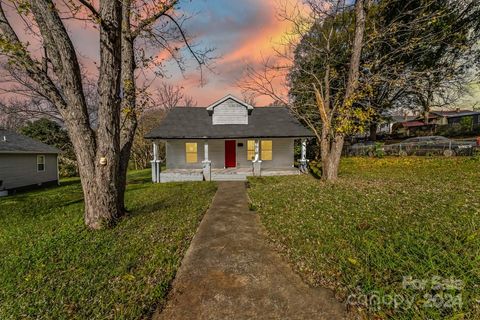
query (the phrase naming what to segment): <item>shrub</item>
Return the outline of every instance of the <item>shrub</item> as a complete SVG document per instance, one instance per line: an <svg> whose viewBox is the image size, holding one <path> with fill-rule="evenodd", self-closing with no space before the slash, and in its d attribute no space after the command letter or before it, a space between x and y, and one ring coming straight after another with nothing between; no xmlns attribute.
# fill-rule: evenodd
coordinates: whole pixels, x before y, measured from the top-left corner
<svg viewBox="0 0 480 320"><path fill-rule="evenodd" d="M385 152L383 147L383 143L377 142L375 144L374 152L374 156L377 158L383 158L385 156Z"/></svg>
<svg viewBox="0 0 480 320"><path fill-rule="evenodd" d="M309 168L311 173L315 178L320 179L322 175L322 163L319 161L310 161L309 164Z"/></svg>

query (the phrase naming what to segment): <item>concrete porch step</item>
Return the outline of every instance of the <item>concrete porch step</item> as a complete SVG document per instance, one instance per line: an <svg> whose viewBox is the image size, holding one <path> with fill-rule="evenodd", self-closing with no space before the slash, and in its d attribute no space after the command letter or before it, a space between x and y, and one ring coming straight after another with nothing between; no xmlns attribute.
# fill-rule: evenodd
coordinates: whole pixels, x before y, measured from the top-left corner
<svg viewBox="0 0 480 320"><path fill-rule="evenodd" d="M186 170L181 169L177 170L169 170L160 173L160 183L169 182L201 181L204 180L202 171L197 169ZM248 176L252 176L253 174L252 170L246 169L214 169L211 173L211 181L246 181ZM261 176L268 176L297 175L302 174L297 169L291 168L284 168L286 169L270 170L261 170Z"/></svg>
<svg viewBox="0 0 480 320"><path fill-rule="evenodd" d="M212 178L211 176L212 181L246 181L247 179L247 175L245 174L212 174Z"/></svg>
<svg viewBox="0 0 480 320"><path fill-rule="evenodd" d="M183 173L160 173L160 181L161 183L166 182L174 182L195 181L203 181L203 174L201 173L187 173L189 174Z"/></svg>

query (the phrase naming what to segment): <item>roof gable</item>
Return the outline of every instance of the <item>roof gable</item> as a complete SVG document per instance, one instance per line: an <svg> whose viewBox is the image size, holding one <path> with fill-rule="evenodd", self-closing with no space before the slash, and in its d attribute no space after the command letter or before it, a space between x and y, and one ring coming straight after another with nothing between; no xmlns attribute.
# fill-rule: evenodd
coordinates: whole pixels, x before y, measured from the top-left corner
<svg viewBox="0 0 480 320"><path fill-rule="evenodd" d="M241 105L245 106L247 109L248 110L253 110L254 108L254 107L243 101L230 94L216 101L206 108L209 111L213 111L215 107L222 104L228 100L230 99L236 102Z"/></svg>

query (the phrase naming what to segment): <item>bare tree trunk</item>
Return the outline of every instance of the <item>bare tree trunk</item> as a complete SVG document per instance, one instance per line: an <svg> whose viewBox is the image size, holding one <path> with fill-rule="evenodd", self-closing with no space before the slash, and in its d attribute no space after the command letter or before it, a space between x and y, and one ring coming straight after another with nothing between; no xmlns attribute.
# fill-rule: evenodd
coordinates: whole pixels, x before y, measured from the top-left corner
<svg viewBox="0 0 480 320"><path fill-rule="evenodd" d="M331 114L329 118L323 115L322 119L328 119L323 121L321 145L322 161L322 179L331 181L337 179L338 175L340 160L344 143L344 134L331 129L332 125ZM366 0L357 0L355 4L355 15L356 19L355 26L355 35L353 44L348 77L345 94L343 102L343 107L351 108L353 104L352 97L358 85L360 60L362 50L366 19L365 6Z"/></svg>
<svg viewBox="0 0 480 320"><path fill-rule="evenodd" d="M430 111L428 106L424 106L424 112L423 110L424 120L424 124L427 125L429 124L429 117Z"/></svg>
<svg viewBox="0 0 480 320"><path fill-rule="evenodd" d="M424 120L424 124L427 125L430 111L430 95L428 92L425 97L421 97L420 99L423 111Z"/></svg>
<svg viewBox="0 0 480 320"><path fill-rule="evenodd" d="M122 71L121 78L124 96L122 103L122 120L120 141L121 145L118 178L118 187L120 194L119 202L123 211L126 211L124 203L124 196L126 185L128 165L136 129L137 127L136 102L135 67L134 43L135 39L132 35L130 22L131 4L131 0L124 0L122 4L122 17L123 23L122 28L122 43L121 47L122 55Z"/></svg>
<svg viewBox="0 0 480 320"><path fill-rule="evenodd" d="M332 143L331 147L331 151L328 156L323 166L324 174L322 172L322 178L325 180L334 180L338 178L338 172L341 155L344 142L343 136L337 136Z"/></svg>
<svg viewBox="0 0 480 320"><path fill-rule="evenodd" d="M120 94L121 46L121 3L113 0L101 0L100 5L100 39L100 65L98 85L99 93L98 128L96 133L97 145L94 176L84 176L82 180L85 185L84 189L85 195L85 220L88 227L98 229L105 225L109 225L115 222L123 213L123 190L119 189L119 165L120 143L119 139L120 123Z"/></svg>
<svg viewBox="0 0 480 320"><path fill-rule="evenodd" d="M374 141L378 140L377 139L377 133L378 125L376 121L375 121L371 123L369 127L369 140Z"/></svg>
<svg viewBox="0 0 480 320"><path fill-rule="evenodd" d="M344 142L344 136L338 133L335 137L329 136L328 127L324 125L325 129L322 128L321 150L322 166L322 180L333 180L337 179L340 160Z"/></svg>

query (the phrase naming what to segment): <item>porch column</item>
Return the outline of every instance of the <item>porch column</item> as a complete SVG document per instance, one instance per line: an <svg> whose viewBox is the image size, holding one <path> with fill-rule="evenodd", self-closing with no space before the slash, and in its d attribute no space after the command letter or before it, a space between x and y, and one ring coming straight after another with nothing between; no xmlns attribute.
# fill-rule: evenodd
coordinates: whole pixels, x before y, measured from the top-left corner
<svg viewBox="0 0 480 320"><path fill-rule="evenodd" d="M205 140L204 145L204 161L209 161L209 149L208 140Z"/></svg>
<svg viewBox="0 0 480 320"><path fill-rule="evenodd" d="M307 167L308 161L306 157L306 148L307 142L305 138L303 139L301 139L301 157L299 160L299 167L301 172L306 173L308 170L308 165Z"/></svg>
<svg viewBox="0 0 480 320"><path fill-rule="evenodd" d="M259 151L260 147L260 140L256 139L255 142L254 146L255 154L253 162L253 175L256 176L260 176L261 174L261 166L262 160L260 160L260 155Z"/></svg>
<svg viewBox="0 0 480 320"><path fill-rule="evenodd" d="M153 141L153 160L151 161L152 175L152 182L155 183L159 183L160 181L160 161L158 155L158 143L157 141Z"/></svg>
<svg viewBox="0 0 480 320"><path fill-rule="evenodd" d="M204 159L202 162L203 168L203 172L204 180L207 181L211 181L211 162L209 159L209 147L208 140L205 140L204 143Z"/></svg>

